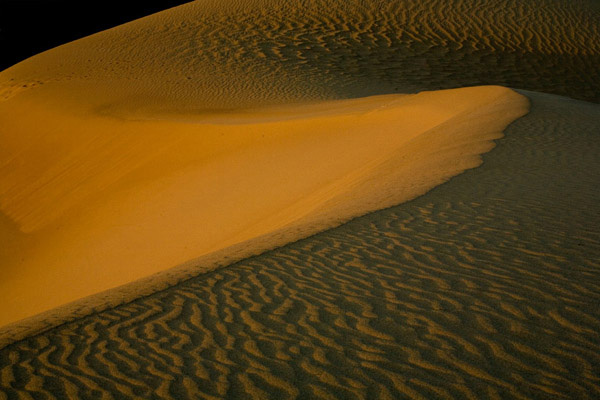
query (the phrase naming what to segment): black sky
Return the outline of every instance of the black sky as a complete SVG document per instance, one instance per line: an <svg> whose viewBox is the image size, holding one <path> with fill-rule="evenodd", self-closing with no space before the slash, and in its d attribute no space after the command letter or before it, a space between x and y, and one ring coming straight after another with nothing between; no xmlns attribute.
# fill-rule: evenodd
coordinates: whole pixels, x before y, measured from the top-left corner
<svg viewBox="0 0 600 400"><path fill-rule="evenodd" d="M190 0L104 0L97 1L75 0L0 0L0 71L29 57L46 50L71 41L165 9L189 2Z"/></svg>

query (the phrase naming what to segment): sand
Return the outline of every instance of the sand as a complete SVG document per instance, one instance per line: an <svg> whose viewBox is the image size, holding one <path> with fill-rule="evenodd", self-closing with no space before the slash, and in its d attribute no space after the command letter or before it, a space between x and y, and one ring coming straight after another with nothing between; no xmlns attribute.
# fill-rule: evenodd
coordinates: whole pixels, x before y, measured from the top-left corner
<svg viewBox="0 0 600 400"><path fill-rule="evenodd" d="M143 278L260 236L253 253L326 229L353 217L411 199L464 170L481 164L477 155L488 150L506 125L526 112L527 100L511 91L497 86L457 89L406 96L395 94L354 99L314 100L327 94L311 95L310 89L318 86L293 68L281 70L278 79L289 78L291 84L274 87L239 87L245 81L266 82L238 70L237 55L214 66L217 50L208 48L212 57L188 60L185 52L167 54L165 47L177 39L170 31L172 23L185 24L191 17L227 19L222 15L245 15L232 4L231 9L194 3L170 10L43 53L2 73L5 97L0 106L3 145L0 154L0 209L7 219L2 235L7 243L2 252L3 269L0 284L0 301L4 306L0 327L85 297ZM229 82L214 81L215 75L202 79L197 75L213 68ZM178 79L191 62L196 69L182 87ZM39 79L33 85L21 84L34 65ZM197 34L197 24L178 28L180 34ZM272 69L279 58L266 59L260 67ZM136 51L130 46L143 40L147 44ZM154 37L163 26L168 32ZM90 62L100 56L108 60Z"/></svg>
<svg viewBox="0 0 600 400"><path fill-rule="evenodd" d="M534 92L517 93L504 85L599 101L598 4L586 1L486 2L387 2L258 1L197 1L47 51L0 73L0 261L0 361L0 396L18 396L38 392L60 397L172 397L335 398L529 397L536 396L594 398L598 393L598 278L598 105ZM402 203L303 240L297 241L358 216ZM504 144L481 159L511 122ZM247 257L290 243L256 258Z"/></svg>

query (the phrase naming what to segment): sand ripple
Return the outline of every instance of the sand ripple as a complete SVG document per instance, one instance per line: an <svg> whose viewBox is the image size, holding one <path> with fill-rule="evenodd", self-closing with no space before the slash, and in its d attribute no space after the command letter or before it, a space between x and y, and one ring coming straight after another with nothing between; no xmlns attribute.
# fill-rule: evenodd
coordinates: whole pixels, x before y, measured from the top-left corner
<svg viewBox="0 0 600 400"><path fill-rule="evenodd" d="M442 0L345 1L203 0L179 7L52 50L5 71L0 77L8 85L3 89L4 97L48 83L86 80L119 82L125 93L143 91L146 99L138 107L148 107L148 97L155 97L159 103L166 96L171 97L172 110L227 108L298 99L344 98L396 92L408 92L490 84L548 92L585 100L600 101L600 22L600 8L596 1ZM106 112L118 111L122 104L108 105ZM168 70L172 74L168 80L163 79Z"/></svg>
<svg viewBox="0 0 600 400"><path fill-rule="evenodd" d="M277 398L566 398L591 399L600 397L600 277L600 220L597 212L599 153L597 106L531 93L533 113L513 124L495 150L485 156L483 167L469 171L412 202L361 217L345 225L193 279L169 289L104 312L93 315L14 344L0 350L0 398Z"/></svg>

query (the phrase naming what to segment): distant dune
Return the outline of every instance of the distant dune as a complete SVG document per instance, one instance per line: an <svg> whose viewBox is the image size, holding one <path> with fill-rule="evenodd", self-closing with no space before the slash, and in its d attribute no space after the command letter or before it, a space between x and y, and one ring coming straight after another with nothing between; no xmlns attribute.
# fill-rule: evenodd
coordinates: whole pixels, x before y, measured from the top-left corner
<svg viewBox="0 0 600 400"><path fill-rule="evenodd" d="M62 398L225 398L528 398L532 397L593 398L600 395L599 301L600 277L599 185L600 115L600 100L600 6L595 1L341 1L202 1L183 5L47 51L0 73L0 320L0 396L50 395Z"/></svg>
<svg viewBox="0 0 600 400"><path fill-rule="evenodd" d="M156 111L186 112L207 109L245 107L288 101L358 97L377 94L400 93L490 84L548 92L585 100L600 101L600 42L600 5L595 0L534 0L530 1L508 0L424 0L361 1L289 0L201 0L153 15L57 48L28 60L2 73L3 97L32 86L60 84L62 90L76 90L77 81L97 84L97 91L108 90L105 106L118 112L135 108ZM96 93L98 104L102 101L102 93Z"/></svg>

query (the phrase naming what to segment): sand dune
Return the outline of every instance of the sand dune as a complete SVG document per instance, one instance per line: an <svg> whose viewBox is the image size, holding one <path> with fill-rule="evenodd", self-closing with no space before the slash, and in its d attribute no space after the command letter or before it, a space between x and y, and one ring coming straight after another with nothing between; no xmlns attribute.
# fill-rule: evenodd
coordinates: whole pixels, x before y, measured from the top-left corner
<svg viewBox="0 0 600 400"><path fill-rule="evenodd" d="M599 284L598 105L536 92L517 92L499 85L552 93L590 101L600 101L600 9L595 1L358 1L199 0L44 52L0 73L0 348L0 398L54 397L59 398L532 398L594 398L600 396L597 299ZM360 215L392 206L319 234L307 237ZM482 161L509 123L508 137Z"/></svg>
<svg viewBox="0 0 600 400"><path fill-rule="evenodd" d="M382 399L415 398L564 398L593 399L600 396L600 358L599 263L600 247L598 201L600 119L599 106L547 95L524 93L532 99L532 112L509 127L496 149L485 155L481 168L472 169L411 202L361 217L340 227L207 274L129 304L84 318L0 350L0 391L10 398L28 393L58 397L97 398L357 398Z"/></svg>
<svg viewBox="0 0 600 400"><path fill-rule="evenodd" d="M323 60L323 70L303 69L300 59L281 57L282 48L269 55L255 50L259 43L279 46L284 37L309 34L309 43L325 40L324 46L336 54L346 32L355 32L342 18L360 14L371 20L383 10L356 4L340 6L339 14L313 27L313 16L325 16L323 3L307 6L302 25L287 3L226 4L218 6L197 1L51 50L2 72L0 80L4 97L0 105L3 145L0 151L0 209L6 218L2 234L8 244L2 251L1 301L5 308L0 316L1 326L167 269L251 239L263 238L254 244L254 253L314 233L359 215L413 198L456 174L480 164L477 155L490 149L503 128L526 111L526 100L507 89L495 86L417 94L412 97L393 95L357 99L319 100L338 97L321 78L346 80ZM349 98L358 86L367 87L366 78L376 86L377 76L368 71L342 95ZM359 44L347 43L343 46L354 50ZM253 50L250 55L236 51Z"/></svg>

